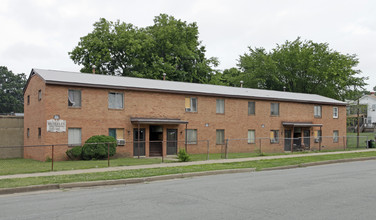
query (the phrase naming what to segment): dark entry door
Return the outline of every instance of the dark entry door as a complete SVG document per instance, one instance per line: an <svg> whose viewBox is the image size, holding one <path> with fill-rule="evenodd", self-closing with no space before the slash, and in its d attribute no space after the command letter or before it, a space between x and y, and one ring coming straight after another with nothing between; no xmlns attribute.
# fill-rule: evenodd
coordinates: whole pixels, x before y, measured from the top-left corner
<svg viewBox="0 0 376 220"><path fill-rule="evenodd" d="M167 129L167 155L176 155L177 153L177 129Z"/></svg>
<svg viewBox="0 0 376 220"><path fill-rule="evenodd" d="M291 134L291 130L285 130L285 134L284 145L284 151L291 151L291 141L292 143Z"/></svg>
<svg viewBox="0 0 376 220"><path fill-rule="evenodd" d="M145 128L140 128L139 132L138 129L139 128L134 128L133 132L134 140L133 139L134 145L134 156L145 156ZM138 134L140 134L140 138L138 138Z"/></svg>
<svg viewBox="0 0 376 220"><path fill-rule="evenodd" d="M150 126L150 132L149 141L150 139L149 146L149 156L162 156L162 151L163 133L163 127L161 126Z"/></svg>
<svg viewBox="0 0 376 220"><path fill-rule="evenodd" d="M309 149L310 147L310 130L305 130L303 131L304 139L304 144L306 149Z"/></svg>

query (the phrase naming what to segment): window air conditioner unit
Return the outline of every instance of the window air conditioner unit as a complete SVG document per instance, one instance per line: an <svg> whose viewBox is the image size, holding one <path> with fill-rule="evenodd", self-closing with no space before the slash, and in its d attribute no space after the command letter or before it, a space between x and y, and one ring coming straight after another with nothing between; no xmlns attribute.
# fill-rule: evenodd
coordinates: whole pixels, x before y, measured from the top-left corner
<svg viewBox="0 0 376 220"><path fill-rule="evenodd" d="M118 139L117 141L117 145L122 146L126 145L125 144L125 140L123 139Z"/></svg>
<svg viewBox="0 0 376 220"><path fill-rule="evenodd" d="M319 141L319 138L315 138L314 141L316 143L320 142Z"/></svg>

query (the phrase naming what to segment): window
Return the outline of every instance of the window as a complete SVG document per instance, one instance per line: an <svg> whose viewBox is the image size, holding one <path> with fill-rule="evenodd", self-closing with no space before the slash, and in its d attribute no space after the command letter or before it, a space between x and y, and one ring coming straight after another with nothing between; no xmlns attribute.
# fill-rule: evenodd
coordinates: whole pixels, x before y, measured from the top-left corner
<svg viewBox="0 0 376 220"><path fill-rule="evenodd" d="M333 107L333 118L338 118L338 107Z"/></svg>
<svg viewBox="0 0 376 220"><path fill-rule="evenodd" d="M224 99L217 99L216 102L216 113L224 114L225 112L225 106Z"/></svg>
<svg viewBox="0 0 376 220"><path fill-rule="evenodd" d="M185 98L185 111L188 112L197 112L197 98Z"/></svg>
<svg viewBox="0 0 376 220"><path fill-rule="evenodd" d="M38 128L38 138L42 137L41 136L41 128Z"/></svg>
<svg viewBox="0 0 376 220"><path fill-rule="evenodd" d="M30 130L31 129L27 128L27 136L29 139L30 135Z"/></svg>
<svg viewBox="0 0 376 220"><path fill-rule="evenodd" d="M27 103L29 106L30 102L30 95L28 95L27 98Z"/></svg>
<svg viewBox="0 0 376 220"><path fill-rule="evenodd" d="M42 98L42 91L40 89L38 92L38 100L39 102Z"/></svg>
<svg viewBox="0 0 376 220"><path fill-rule="evenodd" d="M255 130L248 130L248 143L251 144L255 143Z"/></svg>
<svg viewBox="0 0 376 220"><path fill-rule="evenodd" d="M81 128L68 128L68 145L81 145Z"/></svg>
<svg viewBox="0 0 376 220"><path fill-rule="evenodd" d="M219 130L216 130L216 144L221 145L225 143L225 130L221 129L217 129Z"/></svg>
<svg viewBox="0 0 376 220"><path fill-rule="evenodd" d="M339 131L338 130L334 130L333 133L333 142L336 143L338 142L339 138Z"/></svg>
<svg viewBox="0 0 376 220"><path fill-rule="evenodd" d="M321 118L322 116L322 107L320 106L314 106L314 117L317 118Z"/></svg>
<svg viewBox="0 0 376 220"><path fill-rule="evenodd" d="M278 116L279 114L279 103L271 103L271 115L274 116Z"/></svg>
<svg viewBox="0 0 376 220"><path fill-rule="evenodd" d="M318 130L314 131L314 139L315 143L321 142L322 141L322 137L321 130Z"/></svg>
<svg viewBox="0 0 376 220"><path fill-rule="evenodd" d="M115 109L123 109L124 105L123 104L123 93L119 93L109 92L108 99L108 108Z"/></svg>
<svg viewBox="0 0 376 220"><path fill-rule="evenodd" d="M186 137L187 135L186 140L187 144L197 144L197 129L187 129L186 132Z"/></svg>
<svg viewBox="0 0 376 220"><path fill-rule="evenodd" d="M270 133L270 143L279 143L279 130L271 130Z"/></svg>
<svg viewBox="0 0 376 220"><path fill-rule="evenodd" d="M73 107L81 107L81 91L79 90L68 90L68 106Z"/></svg>
<svg viewBox="0 0 376 220"><path fill-rule="evenodd" d="M372 104L372 111L376 111L376 104Z"/></svg>
<svg viewBox="0 0 376 220"><path fill-rule="evenodd" d="M109 136L111 136L118 140L124 140L124 129L122 128L109 128Z"/></svg>
<svg viewBox="0 0 376 220"><path fill-rule="evenodd" d="M255 115L255 102L248 102L248 115Z"/></svg>

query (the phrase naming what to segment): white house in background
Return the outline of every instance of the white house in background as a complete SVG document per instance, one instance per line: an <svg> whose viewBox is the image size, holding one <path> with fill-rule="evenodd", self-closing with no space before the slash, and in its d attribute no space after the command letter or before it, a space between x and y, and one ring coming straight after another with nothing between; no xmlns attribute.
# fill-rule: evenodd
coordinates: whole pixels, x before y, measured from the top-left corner
<svg viewBox="0 0 376 220"><path fill-rule="evenodd" d="M359 99L359 104L363 105L367 105L367 119L366 117L364 123L369 125L370 124L376 124L376 96L374 95L365 95Z"/></svg>

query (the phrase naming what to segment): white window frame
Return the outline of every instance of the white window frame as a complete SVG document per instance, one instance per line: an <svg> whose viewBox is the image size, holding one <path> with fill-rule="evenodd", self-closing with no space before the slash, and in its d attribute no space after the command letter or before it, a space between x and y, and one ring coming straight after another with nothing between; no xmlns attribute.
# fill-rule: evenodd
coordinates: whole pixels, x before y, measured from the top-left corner
<svg viewBox="0 0 376 220"><path fill-rule="evenodd" d="M280 107L279 103L271 103L270 108L270 115L273 116L279 116L280 114ZM274 112L275 109L273 109L273 106L277 106L277 112Z"/></svg>
<svg viewBox="0 0 376 220"><path fill-rule="evenodd" d="M318 105L315 105L314 108L314 117L317 118L321 118L322 116L322 106Z"/></svg>
<svg viewBox="0 0 376 220"><path fill-rule="evenodd" d="M219 114L224 114L225 112L225 100L223 99L216 99L216 113Z"/></svg>
<svg viewBox="0 0 376 220"><path fill-rule="evenodd" d="M82 143L82 132L81 128L68 128L68 145L73 145L80 146Z"/></svg>
<svg viewBox="0 0 376 220"><path fill-rule="evenodd" d="M189 144L197 144L197 129L187 129L186 132L186 143Z"/></svg>
<svg viewBox="0 0 376 220"><path fill-rule="evenodd" d="M82 98L81 94L81 90L68 89L68 107L75 108L80 108L81 106ZM75 100L78 99L80 100Z"/></svg>
<svg viewBox="0 0 376 220"><path fill-rule="evenodd" d="M248 129L248 144L254 144L256 140L254 139L256 139L255 135L255 131L254 129L250 129L249 131Z"/></svg>
<svg viewBox="0 0 376 220"><path fill-rule="evenodd" d="M120 92L109 92L108 95L108 108L111 109L123 109L124 107L124 94Z"/></svg>
<svg viewBox="0 0 376 220"><path fill-rule="evenodd" d="M334 119L338 118L339 114L338 113L338 107L333 107L333 118L336 118Z"/></svg>

